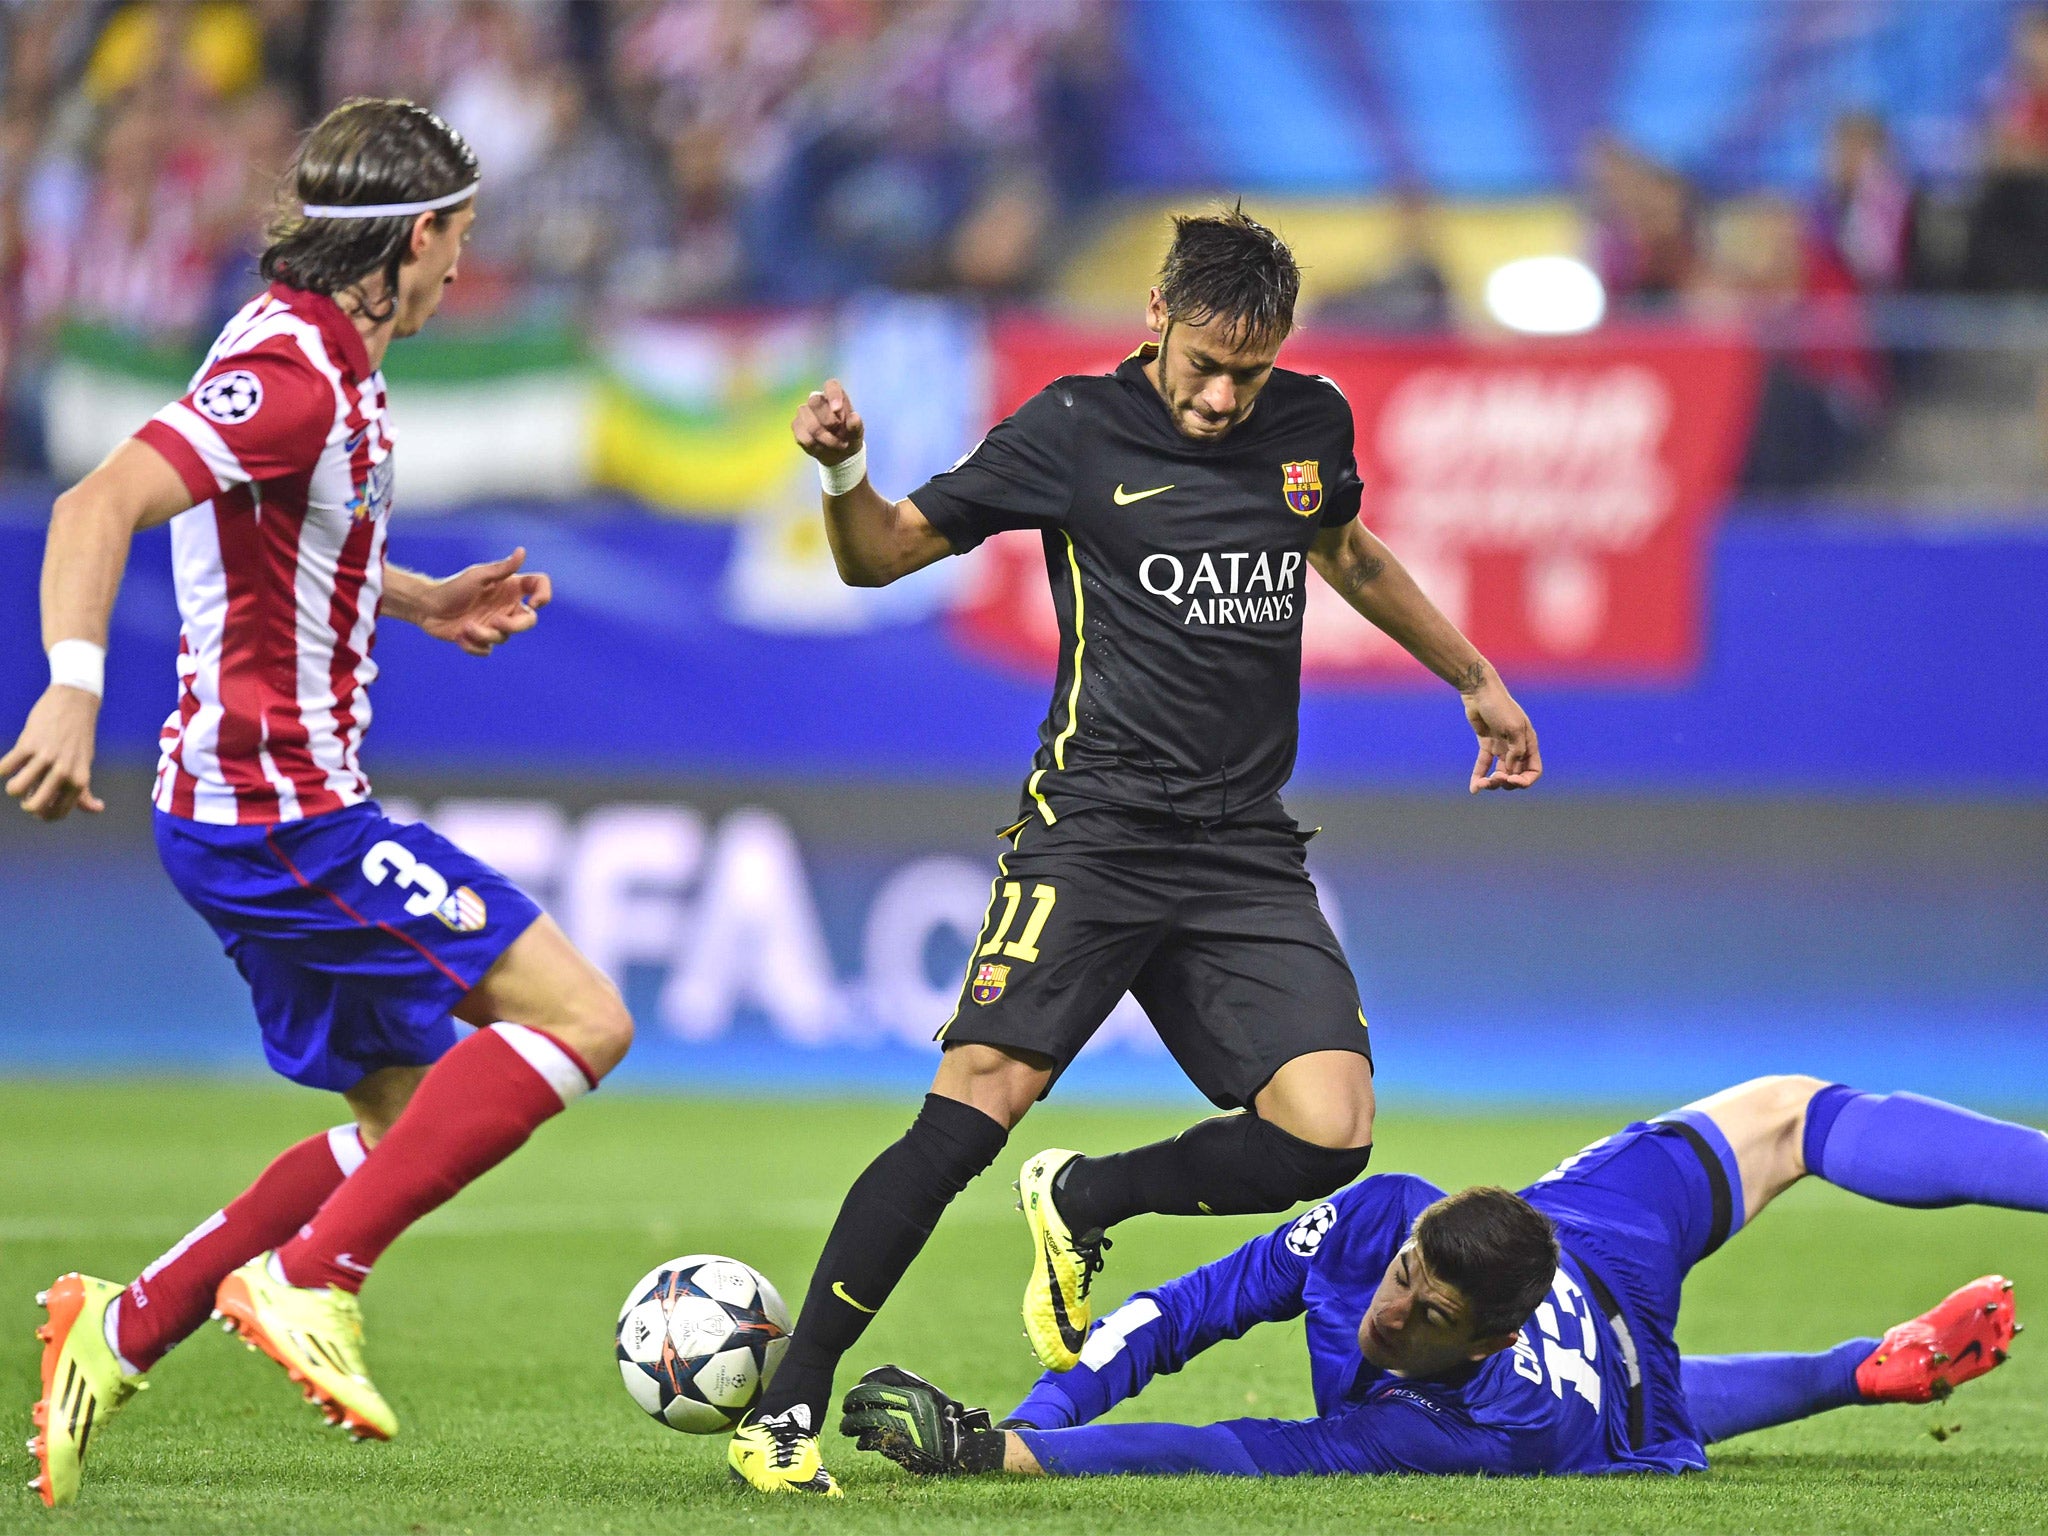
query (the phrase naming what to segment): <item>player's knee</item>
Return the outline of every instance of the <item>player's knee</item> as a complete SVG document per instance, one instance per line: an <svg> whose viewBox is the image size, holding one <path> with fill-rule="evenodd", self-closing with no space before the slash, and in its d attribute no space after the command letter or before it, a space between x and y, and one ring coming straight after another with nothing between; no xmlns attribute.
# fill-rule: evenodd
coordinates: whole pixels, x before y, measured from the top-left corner
<svg viewBox="0 0 2048 1536"><path fill-rule="evenodd" d="M1363 1055L1333 1050L1295 1058L1280 1069L1255 1100L1255 1112L1264 1120L1304 1142L1323 1148L1346 1150L1368 1148L1372 1142L1375 1102L1371 1061Z"/></svg>
<svg viewBox="0 0 2048 1536"><path fill-rule="evenodd" d="M1373 1132L1373 1103L1369 1096L1362 1100L1337 1100L1289 1115L1285 1128L1290 1135L1307 1144L1329 1151L1355 1151L1370 1148Z"/></svg>
<svg viewBox="0 0 2048 1536"><path fill-rule="evenodd" d="M357 1124L358 1137L364 1151L370 1150L394 1126L428 1071L425 1067L395 1066L383 1068L371 1073L343 1094Z"/></svg>
<svg viewBox="0 0 2048 1536"><path fill-rule="evenodd" d="M973 1106L1012 1130L1044 1091L1051 1078L1051 1061L1034 1053L1023 1053L980 1043L966 1043L946 1048L933 1083L933 1092Z"/></svg>
<svg viewBox="0 0 2048 1536"><path fill-rule="evenodd" d="M1742 1085L1735 1092L1744 1111L1754 1124L1770 1130L1796 1131L1803 1122L1807 1105L1815 1094L1826 1085L1823 1080L1805 1075L1782 1074L1756 1078Z"/></svg>
<svg viewBox="0 0 2048 1536"><path fill-rule="evenodd" d="M581 1055L586 1065L601 1078L623 1059L634 1040L634 1021L615 983L601 973L594 972L567 1002L567 1017L554 1031Z"/></svg>
<svg viewBox="0 0 2048 1536"><path fill-rule="evenodd" d="M1757 1191L1779 1192L1806 1172L1803 1143L1808 1105L1826 1083L1812 1076L1788 1074L1755 1078L1705 1100L1702 1104L1737 1153L1746 1185Z"/></svg>
<svg viewBox="0 0 2048 1536"><path fill-rule="evenodd" d="M1804 1171L1802 1147L1807 1109L1814 1096L1827 1085L1825 1081L1811 1076L1787 1074L1759 1079L1755 1085L1757 1110L1762 1120L1785 1150L1785 1155L1799 1161L1800 1171Z"/></svg>
<svg viewBox="0 0 2048 1536"><path fill-rule="evenodd" d="M1352 1182L1366 1171L1372 1152L1369 1136L1365 1144L1352 1146L1325 1146L1302 1138L1260 1118L1251 1125L1254 1177L1271 1210L1283 1210L1296 1203L1324 1198Z"/></svg>

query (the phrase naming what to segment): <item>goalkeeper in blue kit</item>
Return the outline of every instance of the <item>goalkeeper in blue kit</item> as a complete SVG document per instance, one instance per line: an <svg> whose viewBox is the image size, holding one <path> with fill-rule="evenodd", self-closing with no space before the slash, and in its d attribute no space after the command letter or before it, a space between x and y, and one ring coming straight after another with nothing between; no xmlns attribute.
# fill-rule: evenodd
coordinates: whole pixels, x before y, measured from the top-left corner
<svg viewBox="0 0 2048 1536"><path fill-rule="evenodd" d="M1347 1473L1581 1474L1704 1469L1707 1444L1853 1403L1933 1401L2003 1362L2018 1331L2011 1282L1993 1274L1967 1284L1919 1318L1819 1353L1681 1357L1673 1339L1684 1275L1799 1178L1810 1175L1887 1204L1916 1207L1980 1204L2048 1212L2048 1134L1912 1094L1877 1095L1798 1076L1751 1081L1597 1142L1521 1192L1476 1187L1451 1196L1413 1175L1371 1176L1228 1256L1130 1300L1096 1325L1071 1372L1047 1372L1001 1424L895 1365L870 1372L846 1398L841 1431L916 1473L1313 1475ZM1203 1426L1091 1422L1211 1346L1260 1324L1304 1316L1317 1416L1299 1421L1243 1419Z"/></svg>

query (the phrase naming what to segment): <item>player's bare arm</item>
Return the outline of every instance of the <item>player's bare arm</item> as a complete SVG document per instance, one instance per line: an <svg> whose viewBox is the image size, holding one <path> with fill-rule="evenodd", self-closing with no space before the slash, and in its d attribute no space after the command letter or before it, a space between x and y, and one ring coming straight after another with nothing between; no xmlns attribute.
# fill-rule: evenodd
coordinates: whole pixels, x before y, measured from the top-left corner
<svg viewBox="0 0 2048 1536"><path fill-rule="evenodd" d="M112 609L135 532L166 522L191 504L191 494L172 465L148 445L130 439L54 504L41 578L42 635L46 651L64 641L82 641L104 651ZM61 820L75 805L95 814L104 808L90 786L100 696L86 689L54 680L32 709L14 746L0 761L0 778L22 809L47 821Z"/></svg>
<svg viewBox="0 0 2048 1536"><path fill-rule="evenodd" d="M483 657L512 636L533 628L552 596L551 580L546 574L521 570L527 553L522 546L499 560L470 566L452 576L436 579L386 562L382 613L420 627L434 637L458 644L467 654Z"/></svg>
<svg viewBox="0 0 2048 1536"><path fill-rule="evenodd" d="M1480 747L1468 786L1471 793L1532 787L1543 773L1535 727L1490 664L1434 604L1388 547L1358 522L1323 531L1312 548L1309 559L1324 580L1359 613L1398 642L1423 665L1459 691Z"/></svg>
<svg viewBox="0 0 2048 1536"><path fill-rule="evenodd" d="M827 536L841 580L852 586L881 587L951 554L952 547L910 500L894 501L884 497L861 472L856 483L836 494L828 485L822 498ZM839 380L830 379L801 406L791 426L798 447L822 465L850 473L857 457L864 469L864 424Z"/></svg>

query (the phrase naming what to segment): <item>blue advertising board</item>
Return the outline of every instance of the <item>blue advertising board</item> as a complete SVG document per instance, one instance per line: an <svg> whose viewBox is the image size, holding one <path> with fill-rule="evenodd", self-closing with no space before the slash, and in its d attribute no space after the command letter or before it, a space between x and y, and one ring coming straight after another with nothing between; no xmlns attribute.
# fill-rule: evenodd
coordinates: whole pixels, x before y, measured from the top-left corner
<svg viewBox="0 0 2048 1536"><path fill-rule="evenodd" d="M556 597L537 632L476 663L395 622L381 633L368 764L786 779L1016 783L1023 775L1051 683L990 666L953 642L943 611L948 562L826 625L764 622L759 586L748 586L747 529L654 517L622 505L489 509L397 523L391 558L440 573L523 546L554 579ZM2048 759L2012 739L2014 688L2048 674L2048 527L1854 521L1755 509L1725 521L1712 543L1706 644L1697 676L1675 687L1520 688L1542 735L1551 793L1818 793L2037 796L2048 790ZM1471 751L1457 700L1444 689L1404 686L1309 689L1296 784L1321 789L1423 788L1460 782ZM115 617L102 749L113 760L147 764L172 701L177 622L164 532L139 537ZM20 496L0 503L0 720L19 721L44 683L35 595L46 501ZM844 593L800 588L780 600L817 606Z"/></svg>
<svg viewBox="0 0 2048 1536"><path fill-rule="evenodd" d="M1323 904L1357 969L1384 1088L1405 1097L1662 1105L1769 1071L1797 1071L1984 1101L2048 1104L2048 809L2014 804L1469 798L1456 787L1404 797L1295 796L1296 814L1325 829L1309 848ZM393 814L424 818L528 887L624 989L641 1029L623 1081L754 1091L911 1091L929 1077L985 907L1007 792L610 782L399 774L383 787ZM109 777L107 815L46 827L15 817L0 823L0 1071L261 1070L248 999L232 966L157 868L147 822L147 776L134 769ZM1100 1032L1061 1092L1192 1097L1140 1011L1127 999Z"/></svg>

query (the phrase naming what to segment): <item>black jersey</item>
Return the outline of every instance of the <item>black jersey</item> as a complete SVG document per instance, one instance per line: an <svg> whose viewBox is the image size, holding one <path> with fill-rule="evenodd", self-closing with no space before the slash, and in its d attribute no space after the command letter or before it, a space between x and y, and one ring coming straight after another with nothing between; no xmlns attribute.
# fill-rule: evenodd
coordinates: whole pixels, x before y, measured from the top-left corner
<svg viewBox="0 0 2048 1536"><path fill-rule="evenodd" d="M1040 529L1063 643L1056 687L1025 788L1022 811L1052 824L1062 810L1105 805L1220 823L1263 810L1292 773L1297 749L1301 643L1309 549L1320 531L1355 519L1362 499L1350 409L1338 388L1326 379L1276 367L1247 418L1219 440L1204 443L1181 435L1143 367L1149 346L1106 375L1063 377L1029 400L954 468L933 478L909 498L959 553L1008 528Z"/></svg>

